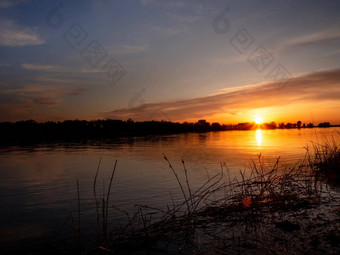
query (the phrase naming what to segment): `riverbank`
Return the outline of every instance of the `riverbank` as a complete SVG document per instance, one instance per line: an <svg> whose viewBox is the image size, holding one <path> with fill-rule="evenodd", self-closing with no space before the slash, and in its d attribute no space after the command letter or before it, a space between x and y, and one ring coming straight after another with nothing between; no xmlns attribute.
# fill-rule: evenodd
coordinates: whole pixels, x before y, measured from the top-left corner
<svg viewBox="0 0 340 255"><path fill-rule="evenodd" d="M109 139L115 139L125 137L140 137L154 135L176 134L193 132L200 133L204 133L214 131L253 130L258 129L270 130L279 129L300 129L337 127L327 122L314 126L312 123L301 125L301 122L297 123L282 123L276 124L275 122L258 124L254 122L240 123L235 125L229 124L210 123L204 120L200 120L194 123L184 122L183 123L166 121L145 121L141 122L130 120L125 121L121 120L111 120L97 120L93 121L79 120L70 120L59 122L37 122L33 120L14 122L0 122L0 146L19 145L32 145L42 143L64 143L75 142L79 143L96 142L102 142Z"/></svg>

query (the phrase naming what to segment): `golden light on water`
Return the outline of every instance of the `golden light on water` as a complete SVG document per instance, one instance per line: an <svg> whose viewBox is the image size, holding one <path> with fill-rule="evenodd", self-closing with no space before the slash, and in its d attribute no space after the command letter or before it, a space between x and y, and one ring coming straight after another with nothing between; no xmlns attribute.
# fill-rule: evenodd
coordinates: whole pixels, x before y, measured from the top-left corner
<svg viewBox="0 0 340 255"><path fill-rule="evenodd" d="M262 130L261 129L257 129L256 131L256 135L257 145L260 146L261 146L262 140Z"/></svg>

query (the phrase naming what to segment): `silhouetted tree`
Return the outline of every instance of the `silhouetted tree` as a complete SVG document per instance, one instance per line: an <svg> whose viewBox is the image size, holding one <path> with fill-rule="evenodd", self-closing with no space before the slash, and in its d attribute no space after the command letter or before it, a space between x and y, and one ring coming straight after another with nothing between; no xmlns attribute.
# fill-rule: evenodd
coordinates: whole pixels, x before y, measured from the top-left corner
<svg viewBox="0 0 340 255"><path fill-rule="evenodd" d="M213 129L211 130L218 131L216 130L221 130L221 125L218 123L212 123L211 128Z"/></svg>
<svg viewBox="0 0 340 255"><path fill-rule="evenodd" d="M82 120L67 120L60 122L54 122L50 121L42 123L32 120L13 122L0 122L0 144L30 143L64 141L75 141L79 142L97 139L106 139L124 136L140 136L158 134L168 134L190 132L204 132L224 130L250 130L259 126L252 122L240 123L236 125L221 125L215 121L211 126L210 123L203 119L193 123L186 122L182 123L165 121L146 121L140 122L129 119L125 121L112 119L94 120L90 121ZM289 123L279 123L278 128L284 128L301 127L301 121L295 124ZM274 129L278 127L275 122L261 124L261 128ZM332 125L328 122L324 122L317 125L320 127L329 127ZM304 123L303 127L313 128L312 122L307 125Z"/></svg>
<svg viewBox="0 0 340 255"><path fill-rule="evenodd" d="M297 127L300 128L301 128L301 126L302 122L300 121L297 122Z"/></svg>
<svg viewBox="0 0 340 255"><path fill-rule="evenodd" d="M238 123L235 127L234 125L234 129L239 130L249 130L254 129L255 125L253 121L253 123L247 122L245 123Z"/></svg>
<svg viewBox="0 0 340 255"><path fill-rule="evenodd" d="M318 127L329 127L332 125L328 122L322 122L324 123L319 123Z"/></svg>
<svg viewBox="0 0 340 255"><path fill-rule="evenodd" d="M207 127L210 126L210 123L203 119L201 120L199 120L198 123L199 125Z"/></svg>
<svg viewBox="0 0 340 255"><path fill-rule="evenodd" d="M285 126L285 128L289 129L292 128L292 123L287 123Z"/></svg>
<svg viewBox="0 0 340 255"><path fill-rule="evenodd" d="M270 122L272 123L263 123L262 126L264 129L276 129L277 127L276 123L274 122Z"/></svg>
<svg viewBox="0 0 340 255"><path fill-rule="evenodd" d="M285 128L285 124L282 122L283 123L279 123L279 127L280 129L284 129Z"/></svg>
<svg viewBox="0 0 340 255"><path fill-rule="evenodd" d="M200 131L208 131L210 127L210 123L203 119L202 119L198 121L197 124L198 127Z"/></svg>

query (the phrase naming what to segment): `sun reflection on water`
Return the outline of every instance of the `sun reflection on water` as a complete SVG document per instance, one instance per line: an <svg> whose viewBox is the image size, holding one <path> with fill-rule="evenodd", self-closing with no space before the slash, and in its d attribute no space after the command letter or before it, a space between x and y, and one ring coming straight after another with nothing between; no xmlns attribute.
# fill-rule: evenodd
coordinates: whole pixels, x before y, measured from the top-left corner
<svg viewBox="0 0 340 255"><path fill-rule="evenodd" d="M257 129L256 131L256 135L257 145L260 146L261 146L262 140L262 130L261 129Z"/></svg>

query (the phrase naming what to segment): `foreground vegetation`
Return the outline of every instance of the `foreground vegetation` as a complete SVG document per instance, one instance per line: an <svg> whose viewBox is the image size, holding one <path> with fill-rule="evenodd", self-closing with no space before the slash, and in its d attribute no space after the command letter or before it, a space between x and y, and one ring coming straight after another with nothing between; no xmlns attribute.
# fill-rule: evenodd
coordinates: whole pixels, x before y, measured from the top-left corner
<svg viewBox="0 0 340 255"><path fill-rule="evenodd" d="M47 249L50 254L242 254L340 254L340 194L334 190L338 187L340 178L340 151L336 142L322 144L315 144L307 150L305 158L288 168L283 166L278 159L271 164L266 163L260 155L257 161L252 162L249 169L241 171L238 178L232 178L225 163L221 163L221 171L210 178L198 188L194 190L190 185L187 168L183 160L181 170L175 169L168 158L164 154L164 159L177 182L182 196L182 201L173 201L165 208L152 208L145 205L136 205L137 210L133 213L122 210L110 202L110 192L117 165L116 161L106 191L98 195L97 178L100 167L100 162L95 175L93 186L94 203L96 208L94 217L97 223L98 236L88 236L82 232L80 199L78 199L78 210L72 217L73 238L56 235L48 244L48 248L36 252L43 255ZM111 210L116 210L126 215L126 224L122 225L116 223L114 229L109 229L110 217L108 216ZM79 187L77 182L78 192L79 197Z"/></svg>
<svg viewBox="0 0 340 255"><path fill-rule="evenodd" d="M54 252L92 254L213 254L340 254L340 195L334 189L339 185L340 175L340 153L339 148L335 142L322 145L316 144L307 149L306 157L289 168L284 167L279 160L268 166L259 155L258 161L252 163L249 169L240 172L240 177L231 179L226 163L221 163L221 171L208 179L202 186L195 190L191 188L184 160L181 176L164 154L164 158L177 181L183 199L179 202L172 201L166 209L151 208L145 205L138 205L134 214L110 205L110 191L116 168L116 161L107 191L99 199L96 188L99 165L96 173L93 186L98 232L98 237L89 237L82 234L79 208L79 218L74 217L72 226L75 234L73 241L63 239L57 236L51 244L54 248ZM108 230L108 211L113 208L127 215L127 223Z"/></svg>

